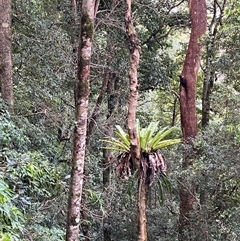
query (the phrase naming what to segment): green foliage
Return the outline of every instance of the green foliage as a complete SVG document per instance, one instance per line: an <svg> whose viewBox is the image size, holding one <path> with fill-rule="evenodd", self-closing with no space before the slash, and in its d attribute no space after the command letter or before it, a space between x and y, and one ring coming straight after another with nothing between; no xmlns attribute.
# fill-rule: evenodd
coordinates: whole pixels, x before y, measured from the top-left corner
<svg viewBox="0 0 240 241"><path fill-rule="evenodd" d="M10 116L7 112L7 106L1 103L0 127L0 146L1 174L11 189L9 202L4 208L16 205L24 211L26 222L24 229L24 236L19 240L64 240L65 217L61 213L66 211L67 203L67 182L64 178L69 172L69 162L71 158L71 137L74 114L73 93L75 52L72 51L72 40L78 35L79 23L72 29L73 21L71 2L43 0L25 1L13 0L12 39L13 48L14 75L15 115ZM215 54L208 60L211 64L210 69L216 73L211 98L211 120L209 126L194 144L194 151L196 161L190 169L181 172L181 159L182 151L174 147L170 149L161 149L168 166L168 175L153 172L149 169L148 184L153 182L149 176L157 174L155 184L151 187L155 192L150 196L159 199L160 205L168 192L175 197L161 208L152 201L155 206L148 213L149 240L177 240L178 211L178 198L176 177L180 176L191 182L195 182L197 191L201 190L201 202L205 192L206 202L201 207L201 211L206 210L206 220L212 240L237 240L240 235L239 224L239 145L240 141L239 124L239 89L239 1L228 1L215 38L207 34L203 42ZM133 225L135 221L135 200L131 203L123 197L135 193L138 173L131 170L132 177L128 183L117 181L110 170L110 184L103 192L102 181L101 150L99 142L106 129L118 124L125 118L127 110L127 89L129 62L129 53L123 31L125 5L112 1L100 1L100 10L97 15L94 37L94 48L91 66L91 75L90 112L97 99L102 80L108 77L106 72L113 73L117 76L114 102L111 117L106 121L106 117L109 113L107 102L111 97L111 90L104 98L100 111L101 115L96 122L98 128L94 131L88 150L85 175L88 185L85 194L87 198L85 207L89 216L90 234L98 240L104 223L99 211L105 215L109 211L111 218L109 222L114 234L113 240L135 240ZM160 126L179 125L180 115L178 99L171 89L178 93L179 85L178 76L180 72L188 41L189 21L186 0L180 5L175 1L154 1L142 0L133 2L134 20L141 45L141 59L138 74L141 94L139 104L138 115L144 128L139 127L139 136L142 152L149 153L162 164L164 160L152 154L153 150L172 144L180 130L173 129L171 133L165 137L161 136L168 128L158 130L157 120ZM129 136L120 126L116 127L116 138L106 138L105 143L115 151L128 153L130 149ZM201 112L201 81L198 81L197 100L200 118ZM70 139L67 141L59 141L57 135L59 127ZM13 237L13 233L1 233L0 239L9 240ZM209 18L213 7L212 3L208 2ZM130 161L129 155L124 155L121 160ZM149 156L145 156L145 163L151 164ZM223 1L218 1L218 11ZM203 219L204 215L200 212L199 219ZM124 171L128 173L129 169L125 167ZM203 79L203 72L199 80Z"/></svg>
<svg viewBox="0 0 240 241"><path fill-rule="evenodd" d="M157 188L159 203L163 204L165 197L165 192L171 193L172 191L171 183L169 179L165 174L166 170L164 159L162 155L158 150L181 142L181 139L164 139L168 136L177 128L173 127L169 128L167 127L163 128L157 131L158 127L158 122L151 122L147 128L141 128L138 120L137 122L137 131L139 142L141 149L140 166L140 170L137 170L138 173L137 178L141 180L150 187L154 182L155 177L157 177ZM118 163L116 167L116 171L121 178L128 179L135 172L134 177L136 173L133 164L130 152L130 143L129 136L120 126L116 126L117 131L115 132L119 139L117 139L110 137L106 140L103 141L110 145L105 148L121 152L117 157ZM130 195L133 185L130 185L127 189L128 195Z"/></svg>
<svg viewBox="0 0 240 241"><path fill-rule="evenodd" d="M83 190L86 195L87 195L87 199L89 200L90 205L97 205L99 207L100 211L104 213L104 209L103 207L104 205L101 193L98 192L93 190L87 189L85 189Z"/></svg>
<svg viewBox="0 0 240 241"><path fill-rule="evenodd" d="M19 209L13 204L12 199L12 192L9 188L7 184L3 181L1 176L0 183L0 238L3 240L7 241L16 240L20 240L19 237L19 232L23 231L23 225L24 219L23 215Z"/></svg>
<svg viewBox="0 0 240 241"><path fill-rule="evenodd" d="M172 192L172 184L168 176L167 176L163 173L162 172L160 176L157 180L157 193L158 193L157 197L160 205L164 205L163 204L166 198L166 193L167 193L171 194Z"/></svg>
<svg viewBox="0 0 240 241"><path fill-rule="evenodd" d="M141 4L137 3L133 3L133 9L137 12L135 21L137 31L141 44L141 49L142 51L139 72L138 70L139 75L140 91L142 91L158 89L169 84L176 72L178 67L175 62L170 53L172 46L172 42L169 36L174 29L178 29L181 24L188 25L188 16L179 12L177 13L171 13L170 9L174 6L174 2L158 1L160 2L148 1L141 1ZM145 7L141 7L143 3Z"/></svg>
<svg viewBox="0 0 240 241"><path fill-rule="evenodd" d="M202 208L199 212L198 222L200 223L200 216L207 214L206 222L208 226L210 234L213 240L236 240L235 237L239 235L240 231L238 227L238 220L237 216L239 212L239 203L240 193L238 188L239 180L239 142L237 142L239 134L239 128L235 128L232 129L220 122L212 122L208 127L196 140L192 151L195 153L196 160L191 168L180 173L179 170L174 172L176 176L180 175L188 182L194 182L199 192L199 196L200 204Z"/></svg>
<svg viewBox="0 0 240 241"><path fill-rule="evenodd" d="M52 241L56 241L56 240L60 241L64 241L65 239L65 231L63 228L51 227L52 228L42 226L40 225L35 224L29 231L29 233L27 236L31 237L33 240L40 241L47 241L45 240Z"/></svg>
<svg viewBox="0 0 240 241"><path fill-rule="evenodd" d="M149 153L156 151L159 149L163 148L180 143L182 139L169 139L165 140L165 138L169 135L175 130L176 130L176 127L172 127L170 128L166 127L161 129L158 131L156 131L158 126L158 122L151 122L148 126L147 128L141 128L139 122L139 120L137 126L138 137L141 149L142 152ZM112 150L114 150L120 152L129 152L130 150L130 141L129 136L118 124L116 127L117 131L115 131L115 132L119 139L114 138L109 136L107 140L102 140L110 145L105 148Z"/></svg>
<svg viewBox="0 0 240 241"><path fill-rule="evenodd" d="M14 190L18 193L17 198L18 196L19 201L29 205L33 202L42 201L46 199L59 194L65 187L65 183L60 180L62 175L61 170L61 166L57 167L53 165L50 165L42 153L36 152L27 153L20 155L14 157L14 161L8 166L6 173L6 178Z"/></svg>
<svg viewBox="0 0 240 241"><path fill-rule="evenodd" d="M63 4L59 1L32 1L30 4L24 1L16 0L13 4L13 22L12 26L13 32L13 42L14 76L14 94L16 100L23 100L15 102L15 113L24 115L28 115L32 119L37 119L37 121L45 119L49 113L51 121L57 120L53 111L59 111L63 106L63 101L69 101L69 97L73 92L74 82L72 72L73 68L71 50L70 37L68 33L69 29L69 24L67 24L68 32L63 29L67 23L61 23L64 19L57 7ZM72 88L72 92L68 90ZM69 3L66 8L71 4Z"/></svg>
<svg viewBox="0 0 240 241"><path fill-rule="evenodd" d="M8 149L13 148L16 150L21 150L25 148L23 148L29 141L29 140L24 134L24 132L22 128L20 128L15 124L10 115L6 110L4 113L0 115L0 148L2 151L6 151Z"/></svg>

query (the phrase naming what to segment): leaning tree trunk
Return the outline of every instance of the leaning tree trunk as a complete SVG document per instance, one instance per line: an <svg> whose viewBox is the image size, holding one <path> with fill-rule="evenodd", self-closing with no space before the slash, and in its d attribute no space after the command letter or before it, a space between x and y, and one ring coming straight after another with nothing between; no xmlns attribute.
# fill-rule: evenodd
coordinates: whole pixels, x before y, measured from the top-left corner
<svg viewBox="0 0 240 241"><path fill-rule="evenodd" d="M189 4L191 23L191 32L190 39L186 56L184 63L183 70L180 77L180 99L181 121L184 143L190 145L192 144L192 140L197 136L197 129L196 98L196 87L197 77L200 65L200 54L201 50L200 39L206 30L207 23L206 8L206 4L205 0L190 0ZM184 182L184 180L180 180L180 205L179 228L179 240L183 241L194 240L199 240L192 236L195 231L196 231L194 227L194 212L198 205L195 193L194 183ZM184 157L182 165L183 170L187 169L191 166L194 159L193 153L189 150L184 152Z"/></svg>
<svg viewBox="0 0 240 241"><path fill-rule="evenodd" d="M95 0L83 0L82 3L81 29L80 32L80 42L78 52L78 66L77 79L75 87L75 118L74 139L73 148L72 165L70 187L69 194L68 215L67 220L66 237L66 241L78 241L79 239L80 212L81 208L81 200L82 194L84 165L86 141L87 120L88 110L89 89L89 85L91 53L92 41L94 30L94 22Z"/></svg>
<svg viewBox="0 0 240 241"><path fill-rule="evenodd" d="M136 125L136 111L138 99L138 88L137 69L139 64L140 54L140 48L139 41L135 29L133 25L131 9L131 0L126 0L126 4L127 6L125 19L126 27L126 32L129 39L130 59L129 84L130 93L129 97L128 114L127 122L128 126L128 131L130 139L130 145L131 157L133 161L133 164L136 170L140 171L141 166L140 165L140 146L138 138L137 130ZM145 180L140 179L138 183L138 191L139 189L138 196L138 241L147 241L146 216L146 204L145 195L146 191Z"/></svg>
<svg viewBox="0 0 240 241"><path fill-rule="evenodd" d="M1 0L0 3L0 73L1 91L1 95L2 99L8 102L10 109L11 112L13 112L13 101L14 103L13 94L13 85L12 66L13 68L12 60L12 56L11 45L12 47L11 38L11 0Z"/></svg>

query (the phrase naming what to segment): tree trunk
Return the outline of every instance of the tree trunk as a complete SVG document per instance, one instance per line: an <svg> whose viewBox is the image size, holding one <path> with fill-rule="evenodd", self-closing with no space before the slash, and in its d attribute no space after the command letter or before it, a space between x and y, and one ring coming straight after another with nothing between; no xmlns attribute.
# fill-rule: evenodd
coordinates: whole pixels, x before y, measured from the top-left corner
<svg viewBox="0 0 240 241"><path fill-rule="evenodd" d="M139 163L140 155L140 147L137 133L136 122L136 111L138 100L138 85L137 70L139 65L140 53L140 48L139 41L135 29L133 25L131 13L131 0L126 0L126 4L127 6L125 20L126 28L126 32L129 39L130 61L129 82L130 96L129 94L128 116L127 121L128 131L130 139L131 153L133 161L134 166L136 170L140 170L140 161Z"/></svg>
<svg viewBox="0 0 240 241"><path fill-rule="evenodd" d="M77 79L75 87L75 120L74 137L73 150L72 165L70 186L69 195L68 212L66 234L66 241L79 241L80 210L81 212L81 199L82 195L83 179L85 153L86 141L87 119L88 109L90 66L92 41L94 30L94 22L95 0L83 0L82 3L81 29L80 34L80 42L78 51L78 72Z"/></svg>
<svg viewBox="0 0 240 241"><path fill-rule="evenodd" d="M219 28L222 24L222 18L224 13L226 2L226 0L224 0L221 4L216 0L214 0L213 5L213 10L211 22L208 28L208 39L209 39L206 43L206 58L204 72L203 88L202 99L202 127L204 128L208 126L210 120L211 98L212 91L215 79L215 72L213 64L214 58L215 60L217 50L216 41L218 37ZM219 15L219 11L220 9L220 13Z"/></svg>
<svg viewBox="0 0 240 241"><path fill-rule="evenodd" d="M96 103L91 115L90 118L88 125L87 134L87 145L89 145L92 133L96 122L98 117L100 114L100 110L101 106L105 93L107 89L108 81L108 77L106 76L104 76L104 78L102 82L102 86L98 97L96 101Z"/></svg>
<svg viewBox="0 0 240 241"><path fill-rule="evenodd" d="M109 168L110 162L110 150L104 149L103 150L103 163L102 161L103 167L103 174L102 172L103 178L103 192L105 193L104 203L104 207L105 213L103 219L103 240L106 241L111 241L112 232L111 231L111 224L109 221L109 213L111 210L111 208L108 201L108 197L106 194L108 194L108 187L110 183L110 166ZM107 130L105 134L108 136L112 135L111 134L111 130Z"/></svg>
<svg viewBox="0 0 240 241"><path fill-rule="evenodd" d="M140 53L140 48L139 41L135 29L133 25L131 7L131 0L126 0L126 4L127 6L125 20L126 28L126 32L129 40L130 58L129 84L130 93L129 98L128 113L127 124L128 128L128 132L130 139L130 146L131 156L135 169L140 172L141 168L140 159L140 145L136 125L136 111L138 100L138 85L137 70L139 65ZM147 241L146 216L146 190L145 179L143 182L140 178L139 182L138 203L138 241Z"/></svg>
<svg viewBox="0 0 240 241"><path fill-rule="evenodd" d="M14 102L13 93L13 80L12 69L13 65L12 60L12 52L11 48L12 44L11 39L11 10L12 12L11 4L12 4L11 0L1 0L0 3L0 73L1 91L1 95L2 99L8 102L9 106L11 112L13 112L13 106Z"/></svg>
<svg viewBox="0 0 240 241"><path fill-rule="evenodd" d="M146 207L146 192L148 187L145 183L145 180L139 179L138 186L138 224L138 241L147 241L147 228Z"/></svg>
<svg viewBox="0 0 240 241"><path fill-rule="evenodd" d="M108 96L107 100L108 104L108 112L106 120L107 126L105 133L106 136L111 136L112 134L112 126L111 121L116 105L117 101L116 88L116 82L118 77L117 77L116 73L111 72L108 70L107 76L108 80L107 91ZM111 151L104 148L103 153L103 185L104 191L107 195L109 191L108 189L110 182L110 163ZM107 196L106 196L104 204L105 214L103 221L103 231L104 241L111 241L112 239L111 224L109 220L109 214L111 210L111 206L109 205L109 201Z"/></svg>
<svg viewBox="0 0 240 241"><path fill-rule="evenodd" d="M190 145L192 144L192 140L197 136L197 129L196 98L196 88L197 76L200 65L200 55L201 49L200 40L201 36L205 33L207 24L206 8L206 4L205 0L191 0L189 4L191 23L191 32L190 39L182 73L180 76L180 101L181 121L184 143ZM192 225L194 225L194 212L198 204L195 195L195 188L193 183L188 183L181 179L180 192L180 205L179 228L179 240L183 241L194 240L198 240L193 235L196 230L192 230ZM194 160L193 152L189 151L185 151L182 166L183 170L189 168Z"/></svg>
<svg viewBox="0 0 240 241"><path fill-rule="evenodd" d="M215 76L215 71L210 69L211 68L211 64L209 63L206 67L206 71L204 74L203 86L202 103L202 127L204 128L208 126L210 119L210 99L214 82Z"/></svg>

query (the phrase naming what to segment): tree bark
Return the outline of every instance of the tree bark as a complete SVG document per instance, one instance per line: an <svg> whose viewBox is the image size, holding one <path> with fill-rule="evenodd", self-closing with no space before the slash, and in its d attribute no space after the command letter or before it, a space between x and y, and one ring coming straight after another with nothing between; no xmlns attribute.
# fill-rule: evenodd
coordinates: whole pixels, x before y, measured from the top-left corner
<svg viewBox="0 0 240 241"><path fill-rule="evenodd" d="M130 60L129 83L130 94L129 95L128 115L127 120L128 132L130 139L130 146L131 156L135 169L140 172L141 167L140 160L140 156L141 152L140 147L136 125L136 110L138 102L138 85L137 70L139 65L140 53L140 44L138 39L137 34L133 25L131 7L131 0L126 0L126 17L125 15L126 32L129 40ZM140 176L139 182L138 197L138 241L147 241L146 216L146 189L145 180L142 180Z"/></svg>
<svg viewBox="0 0 240 241"><path fill-rule="evenodd" d="M145 183L145 180L139 179L138 184L138 211L139 209L138 218L138 241L147 241L147 227L146 208L146 192L148 187Z"/></svg>
<svg viewBox="0 0 240 241"><path fill-rule="evenodd" d="M13 93L13 78L12 69L13 65L12 60L12 51L11 30L11 17L12 9L11 4L12 4L11 0L0 0L0 73L1 91L1 95L2 99L8 102L9 106L11 112L13 112L13 106L14 102Z"/></svg>
<svg viewBox="0 0 240 241"><path fill-rule="evenodd" d="M180 101L181 121L184 143L190 145L192 144L192 140L197 136L197 125L196 102L196 87L197 77L200 65L200 56L201 48L200 39L205 32L207 25L206 4L205 0L190 0L189 4L191 23L191 31L189 43L186 56L184 63L183 70L180 76ZM197 240L193 235L196 230L192 229L194 222L194 212L198 204L195 195L195 188L193 183L188 183L181 179L180 192L180 204L179 227L179 240L183 241L192 240ZM194 159L193 153L191 151L185 151L182 166L183 170L187 169L191 166Z"/></svg>
<svg viewBox="0 0 240 241"><path fill-rule="evenodd" d="M78 68L77 79L75 87L75 118L74 139L73 148L72 165L70 186L69 195L68 212L66 234L66 241L79 241L79 230L80 220L81 202L82 194L84 165L86 142L87 118L88 112L89 86L91 54L92 42L94 28L95 0L83 0L82 3L81 29L80 32L80 42L78 52Z"/></svg>
<svg viewBox="0 0 240 241"><path fill-rule="evenodd" d="M125 20L126 28L126 32L129 39L130 60L129 83L130 94L129 95L128 116L127 121L128 131L130 139L131 153L134 165L137 171L140 169L140 161L139 163L140 155L140 147L137 133L136 122L136 110L138 102L138 86L137 70L139 65L140 53L140 47L136 32L133 23L131 14L131 0L126 0L126 4L127 6Z"/></svg>

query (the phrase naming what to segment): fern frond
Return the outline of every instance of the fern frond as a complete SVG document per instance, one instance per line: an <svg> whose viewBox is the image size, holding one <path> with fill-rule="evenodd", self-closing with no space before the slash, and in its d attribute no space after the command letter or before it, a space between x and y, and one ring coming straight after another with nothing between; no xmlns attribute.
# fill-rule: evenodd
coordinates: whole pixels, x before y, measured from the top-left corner
<svg viewBox="0 0 240 241"><path fill-rule="evenodd" d="M106 149L119 150L120 152L122 151L126 152L130 151L130 145L127 145L119 140L115 139L116 138L112 138L108 140L101 140L104 142L109 144L110 145L106 147Z"/></svg>
<svg viewBox="0 0 240 241"><path fill-rule="evenodd" d="M124 142L124 144L130 147L130 140L129 135L120 127L122 126L116 125L116 127L117 131L115 132L118 137Z"/></svg>
<svg viewBox="0 0 240 241"><path fill-rule="evenodd" d="M156 143L154 143L156 144L152 146L152 149L153 151L156 150L167 147L168 146L169 146L180 143L181 141L181 139L169 139L167 140L160 141Z"/></svg>
<svg viewBox="0 0 240 241"><path fill-rule="evenodd" d="M160 141L161 139L162 141L162 137L163 133L165 133L168 128L169 127L166 127L158 131L155 135L150 141L149 144L151 148L155 143Z"/></svg>
<svg viewBox="0 0 240 241"><path fill-rule="evenodd" d="M161 130L155 135L150 143L151 148L152 147L156 145L156 143L158 143L171 133L176 129L176 127L172 127L168 129L168 127L166 127Z"/></svg>

